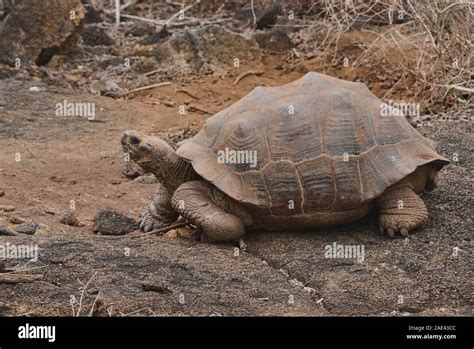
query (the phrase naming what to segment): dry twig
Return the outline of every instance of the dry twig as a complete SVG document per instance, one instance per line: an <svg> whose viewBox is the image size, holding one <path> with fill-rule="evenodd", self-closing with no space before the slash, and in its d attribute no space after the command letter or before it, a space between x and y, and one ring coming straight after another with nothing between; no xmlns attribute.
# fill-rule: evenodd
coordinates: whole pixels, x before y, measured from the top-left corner
<svg viewBox="0 0 474 349"><path fill-rule="evenodd" d="M178 89L177 90L176 88L175 93L183 93L193 98L194 99L199 100L199 97L196 96L187 90L182 88Z"/></svg>
<svg viewBox="0 0 474 349"><path fill-rule="evenodd" d="M261 71L257 71L253 70L252 71L248 71L243 73L238 76L234 82L234 85L236 85L242 80L246 77L250 75L254 75L259 76L263 74L265 72Z"/></svg>
<svg viewBox="0 0 474 349"><path fill-rule="evenodd" d="M37 281L42 279L44 275L34 274L24 274L4 273L0 273L0 283L14 284L19 283L29 283Z"/></svg>
<svg viewBox="0 0 474 349"><path fill-rule="evenodd" d="M168 226L158 229L145 233L138 235L133 236L133 238L139 238L155 234L162 234L174 229L180 228L185 226L188 225L188 222L184 221L185 222L177 222Z"/></svg>
<svg viewBox="0 0 474 349"><path fill-rule="evenodd" d="M80 298L78 309L76 315L77 316L79 316L81 311L82 303L85 291L86 291L90 283L97 273L98 272L95 272L88 281L83 287Z"/></svg>
<svg viewBox="0 0 474 349"><path fill-rule="evenodd" d="M170 82L160 82L162 83L158 83L145 86L134 89L123 93L122 96L124 96L137 92L154 88L164 86L169 85L172 83Z"/></svg>

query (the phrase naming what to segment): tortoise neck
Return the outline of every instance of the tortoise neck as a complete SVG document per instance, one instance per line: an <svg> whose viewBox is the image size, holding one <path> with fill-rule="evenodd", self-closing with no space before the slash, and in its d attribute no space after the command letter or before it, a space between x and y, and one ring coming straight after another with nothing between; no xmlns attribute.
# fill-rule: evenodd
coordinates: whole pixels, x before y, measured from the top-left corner
<svg viewBox="0 0 474 349"><path fill-rule="evenodd" d="M191 163L178 156L171 147L163 152L150 163L150 170L171 194L182 184L195 178L195 173L192 167Z"/></svg>

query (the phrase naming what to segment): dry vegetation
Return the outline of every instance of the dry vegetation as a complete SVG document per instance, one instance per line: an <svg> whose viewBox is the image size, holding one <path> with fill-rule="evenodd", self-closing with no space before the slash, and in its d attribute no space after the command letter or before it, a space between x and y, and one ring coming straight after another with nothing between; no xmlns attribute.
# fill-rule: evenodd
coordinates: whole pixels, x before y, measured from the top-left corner
<svg viewBox="0 0 474 349"><path fill-rule="evenodd" d="M339 65L346 57L339 53L341 43L349 32L358 30L360 37L352 36L357 49L352 57L347 57L348 70L363 69L369 75L381 69L387 73L378 78L390 81L383 96L387 98L404 98L408 102L420 103L424 111L437 112L451 108L465 109L472 106L473 81L474 73L472 60L474 29L474 2L395 0L351 1L344 0L332 1L325 0L310 6L306 11L308 18L305 22L309 25L308 31L317 30L324 34L324 39L315 45L319 57L324 63L324 70L329 71L331 66ZM303 49L308 47L307 39L304 41Z"/></svg>
<svg viewBox="0 0 474 349"><path fill-rule="evenodd" d="M288 19L275 26L301 27L305 33L296 49L289 53L288 61L294 62L315 58L319 61L321 70L344 78L357 78L361 74L371 77L374 83L379 83L384 92L380 97L408 102L420 103L423 112L437 113L451 109L462 110L472 107L474 87L473 81L474 71L472 60L474 29L474 2L465 0L458 1L448 0L425 1L403 0L341 0L297 1L286 0L277 2L283 6L282 17ZM252 1L237 0L229 2L211 1L182 1L180 7L198 14L207 13L215 15L226 10L231 11L243 6L264 7L273 2L268 0ZM94 4L99 8L107 8L110 14L114 11L114 0L95 0ZM122 5L123 10L140 4L140 0L131 0ZM340 73L341 62L346 69ZM162 24L170 24L169 19Z"/></svg>

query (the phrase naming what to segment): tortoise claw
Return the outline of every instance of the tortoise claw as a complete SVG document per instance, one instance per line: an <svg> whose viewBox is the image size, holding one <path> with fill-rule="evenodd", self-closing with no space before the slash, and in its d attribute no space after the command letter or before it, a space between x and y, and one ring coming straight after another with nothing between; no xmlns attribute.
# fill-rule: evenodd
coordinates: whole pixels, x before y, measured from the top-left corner
<svg viewBox="0 0 474 349"><path fill-rule="evenodd" d="M384 232L384 227L381 225L379 225L379 230L380 234L382 234L383 236Z"/></svg>
<svg viewBox="0 0 474 349"><path fill-rule="evenodd" d="M201 241L203 235L203 231L199 228L194 228L196 229L192 229L191 236L190 235L190 240L195 241Z"/></svg>
<svg viewBox="0 0 474 349"><path fill-rule="evenodd" d="M408 235L408 230L405 228L401 228L400 230L400 234L404 237L408 237L409 233Z"/></svg>
<svg viewBox="0 0 474 349"><path fill-rule="evenodd" d="M393 229L389 228L387 228L387 233L389 237L393 239L394 237L395 239L395 233Z"/></svg>
<svg viewBox="0 0 474 349"><path fill-rule="evenodd" d="M154 216L148 206L141 214L138 223L139 221L139 228L145 232L149 232L156 229L163 227L163 224L159 221L157 217Z"/></svg>
<svg viewBox="0 0 474 349"><path fill-rule="evenodd" d="M246 252L247 248L247 245L243 239L241 237L238 242L239 248L241 252Z"/></svg>

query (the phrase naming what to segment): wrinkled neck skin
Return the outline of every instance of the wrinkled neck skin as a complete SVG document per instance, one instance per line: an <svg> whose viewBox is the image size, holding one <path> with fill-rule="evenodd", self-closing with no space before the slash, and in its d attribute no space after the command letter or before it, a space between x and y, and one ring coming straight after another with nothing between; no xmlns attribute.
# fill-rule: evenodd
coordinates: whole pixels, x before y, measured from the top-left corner
<svg viewBox="0 0 474 349"><path fill-rule="evenodd" d="M145 168L156 176L156 177L165 187L171 194L183 183L192 180L197 177L192 167L191 163L183 159L176 154L174 150L170 148L171 149L165 149L157 154L151 162Z"/></svg>

